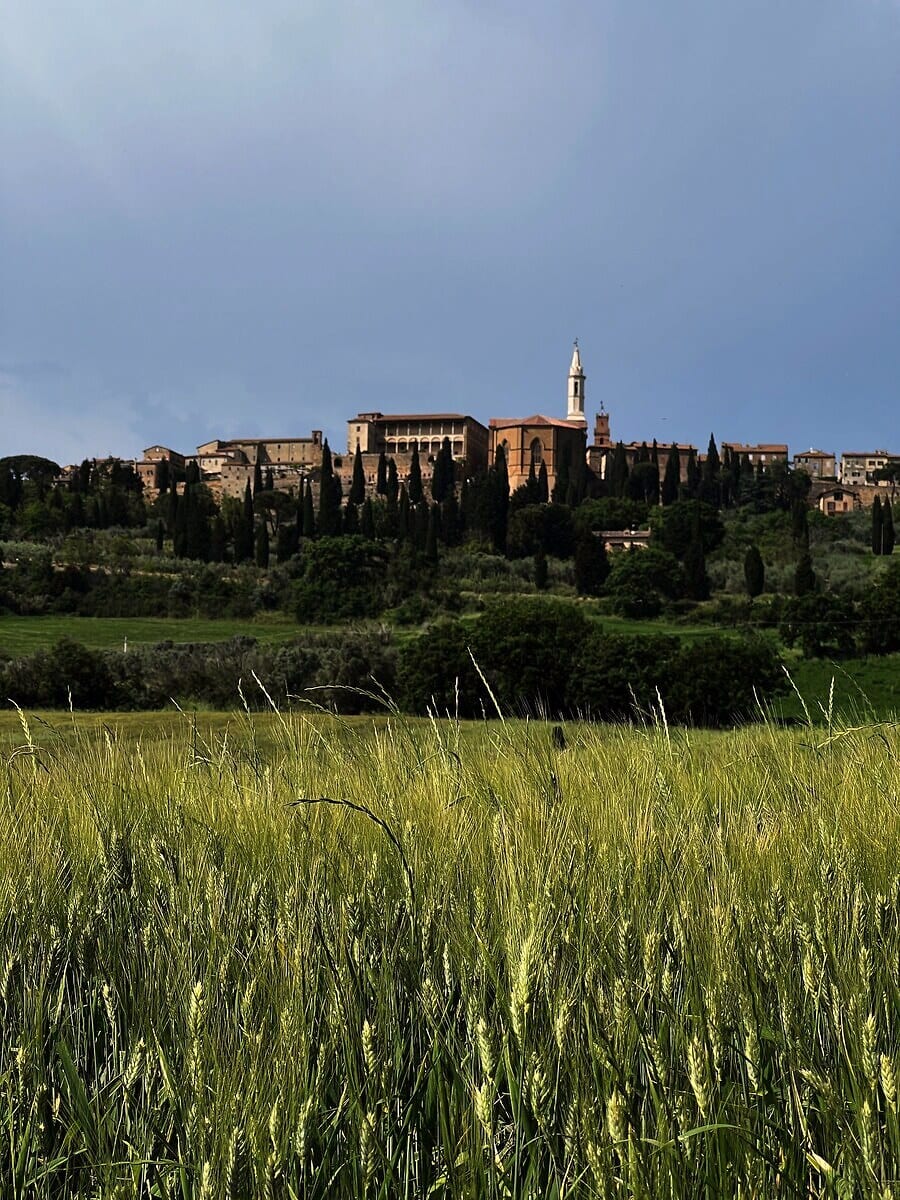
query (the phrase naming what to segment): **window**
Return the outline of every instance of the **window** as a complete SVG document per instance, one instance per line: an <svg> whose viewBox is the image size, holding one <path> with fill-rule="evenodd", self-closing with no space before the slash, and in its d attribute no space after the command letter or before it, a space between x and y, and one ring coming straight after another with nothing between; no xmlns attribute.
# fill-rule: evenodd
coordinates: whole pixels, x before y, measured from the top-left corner
<svg viewBox="0 0 900 1200"><path fill-rule="evenodd" d="M531 461L537 467L542 463L543 447L539 438L534 438L531 443L530 449Z"/></svg>
<svg viewBox="0 0 900 1200"><path fill-rule="evenodd" d="M573 394L576 398L579 394L579 381L576 379L573 384L574 390Z"/></svg>

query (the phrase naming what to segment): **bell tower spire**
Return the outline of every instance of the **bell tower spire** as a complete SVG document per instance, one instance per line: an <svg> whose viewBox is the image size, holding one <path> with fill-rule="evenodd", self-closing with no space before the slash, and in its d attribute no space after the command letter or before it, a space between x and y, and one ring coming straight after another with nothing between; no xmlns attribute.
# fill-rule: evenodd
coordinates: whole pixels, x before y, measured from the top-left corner
<svg viewBox="0 0 900 1200"><path fill-rule="evenodd" d="M585 376L582 367L577 337L574 342L573 351L568 377L568 398L567 419L573 423L586 424L585 411Z"/></svg>

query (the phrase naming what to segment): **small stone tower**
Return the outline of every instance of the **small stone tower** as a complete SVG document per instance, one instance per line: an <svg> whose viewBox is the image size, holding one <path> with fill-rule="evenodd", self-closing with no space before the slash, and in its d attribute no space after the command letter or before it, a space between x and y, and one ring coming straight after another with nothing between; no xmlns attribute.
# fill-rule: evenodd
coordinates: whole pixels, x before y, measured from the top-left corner
<svg viewBox="0 0 900 1200"><path fill-rule="evenodd" d="M607 447L611 446L610 433L610 419L601 402L601 409L596 415L595 420L593 445L596 447Z"/></svg>
<svg viewBox="0 0 900 1200"><path fill-rule="evenodd" d="M572 358L568 376L568 399L567 420L572 422L586 425L585 410L585 375L582 368L577 338L574 343Z"/></svg>

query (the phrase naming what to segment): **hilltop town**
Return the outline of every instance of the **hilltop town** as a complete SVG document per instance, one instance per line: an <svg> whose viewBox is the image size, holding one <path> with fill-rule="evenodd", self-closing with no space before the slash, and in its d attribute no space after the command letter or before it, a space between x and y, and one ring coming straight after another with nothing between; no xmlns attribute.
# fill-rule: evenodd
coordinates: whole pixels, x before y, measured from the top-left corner
<svg viewBox="0 0 900 1200"><path fill-rule="evenodd" d="M392 459L400 482L408 485L414 453L418 455L422 482L428 485L444 441L448 442L458 480L483 474L502 449L505 458L511 492L526 483L530 475L544 470L549 494L553 494L561 471L583 461L596 478L606 481L614 475L616 455L630 472L644 461L657 466L661 486L674 451L681 484L705 461L707 452L689 443L669 443L650 439L625 443L613 441L609 413L602 408L595 414L592 435L588 440L586 376L576 341L568 371L565 416L538 414L521 417L490 417L487 426L469 414L438 412L403 413L361 412L347 420L346 453L331 447L333 467L345 497L352 487L357 450L360 454L367 496L379 492L379 468ZM309 485L316 495L324 441L322 431L313 429L308 436L215 438L197 446L192 454L156 443L131 462L149 497L158 494L194 466L217 500L226 497L240 498L258 470L265 472L274 490L300 493ZM812 480L808 501L828 516L871 505L876 495L892 492L900 478L900 455L881 449L835 453L812 448L791 455L786 442L743 443L723 440L717 448L724 462L735 459L744 471L780 467L806 472ZM64 471L64 478L78 470L74 465Z"/></svg>

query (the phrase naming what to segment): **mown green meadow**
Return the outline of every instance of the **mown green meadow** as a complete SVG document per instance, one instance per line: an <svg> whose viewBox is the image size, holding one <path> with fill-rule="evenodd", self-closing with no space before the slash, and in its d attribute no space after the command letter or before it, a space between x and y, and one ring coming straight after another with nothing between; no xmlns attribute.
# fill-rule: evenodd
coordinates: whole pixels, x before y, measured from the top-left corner
<svg viewBox="0 0 900 1200"><path fill-rule="evenodd" d="M82 617L58 614L49 616L0 615L0 653L12 656L29 653L52 646L62 638L67 638L94 649L121 649L127 644L149 644L167 641L178 643L200 643L222 641L238 636L251 636L264 643L284 642L297 637L303 630L297 623L280 616L269 620L248 620L236 618L106 617Z"/></svg>
<svg viewBox="0 0 900 1200"><path fill-rule="evenodd" d="M393 714L377 721L271 714L265 717L25 719L14 730L4 717L0 811L0 1195L15 1197L891 1197L900 1182L900 981L900 732L893 724L780 730L763 725L723 734L644 727L409 721Z"/></svg>

